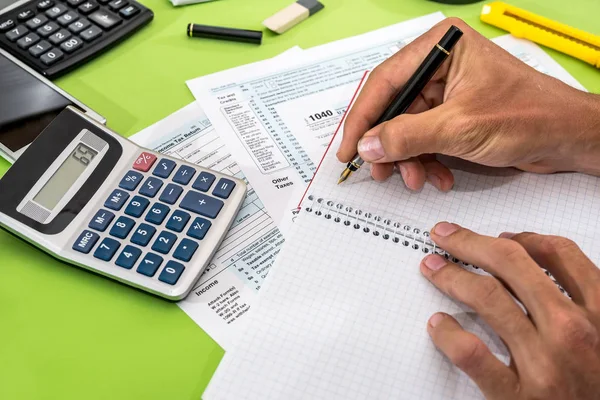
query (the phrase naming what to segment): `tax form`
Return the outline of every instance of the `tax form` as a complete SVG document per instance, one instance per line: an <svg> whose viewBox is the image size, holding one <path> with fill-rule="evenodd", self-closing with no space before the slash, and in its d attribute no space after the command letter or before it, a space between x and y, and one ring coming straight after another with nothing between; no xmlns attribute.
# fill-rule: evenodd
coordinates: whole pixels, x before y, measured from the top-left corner
<svg viewBox="0 0 600 400"><path fill-rule="evenodd" d="M348 103L365 71L373 68L445 17L441 13L435 13L357 36L305 50L295 59L278 58L188 81L188 86L214 125L282 231L286 231L293 218L288 205L291 199L299 200L316 169L316 163L321 157L346 109Z"/></svg>
<svg viewBox="0 0 600 400"><path fill-rule="evenodd" d="M283 242L283 236L249 183L246 198L231 228L211 262L187 298L179 302L179 306L225 350L230 348L232 340L241 331L241 322L258 292ZM129 139L144 147L243 179L245 178L223 142L203 112L195 103L191 104L133 136Z"/></svg>
<svg viewBox="0 0 600 400"><path fill-rule="evenodd" d="M295 60L269 60L240 69L213 74L210 79L198 78L186 83L215 126L284 234L292 222L295 209L307 186L324 151L341 119L362 76L443 18L443 14L436 13L347 39L306 50ZM506 35L493 41L520 59L540 71L554 76L579 89L584 89L564 69L535 44Z"/></svg>

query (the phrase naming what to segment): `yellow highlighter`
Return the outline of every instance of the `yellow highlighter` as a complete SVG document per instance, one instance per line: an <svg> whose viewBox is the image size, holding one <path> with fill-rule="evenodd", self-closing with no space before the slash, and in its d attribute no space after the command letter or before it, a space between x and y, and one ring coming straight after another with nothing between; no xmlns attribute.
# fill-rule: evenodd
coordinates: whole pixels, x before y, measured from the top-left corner
<svg viewBox="0 0 600 400"><path fill-rule="evenodd" d="M480 17L482 21L510 32L513 36L526 39L572 56L600 68L600 37L532 13L502 2L494 2L484 5Z"/></svg>

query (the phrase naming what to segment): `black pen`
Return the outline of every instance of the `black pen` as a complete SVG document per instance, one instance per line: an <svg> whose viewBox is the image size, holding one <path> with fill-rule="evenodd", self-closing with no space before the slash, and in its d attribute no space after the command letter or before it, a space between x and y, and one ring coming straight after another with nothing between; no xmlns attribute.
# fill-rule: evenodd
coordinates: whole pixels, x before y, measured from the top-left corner
<svg viewBox="0 0 600 400"><path fill-rule="evenodd" d="M406 112L406 111L414 101L438 69L450 54L451 50L461 37L463 33L460 29L452 25L440 41L435 46L427 56L418 68L415 73L411 76L403 87L374 125L376 126ZM364 162L358 154L348 163L346 168L342 173L337 184L344 182L351 174L359 169Z"/></svg>

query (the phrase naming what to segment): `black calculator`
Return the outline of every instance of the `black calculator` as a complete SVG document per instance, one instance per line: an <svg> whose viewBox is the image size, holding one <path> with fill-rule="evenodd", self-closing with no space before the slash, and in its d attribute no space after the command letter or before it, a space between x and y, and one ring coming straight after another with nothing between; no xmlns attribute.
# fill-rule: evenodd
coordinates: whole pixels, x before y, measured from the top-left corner
<svg viewBox="0 0 600 400"><path fill-rule="evenodd" d="M136 1L128 0L5 0L0 0L0 46L26 64L47 77L53 79L71 70L93 58L135 32L153 19L153 12Z"/></svg>

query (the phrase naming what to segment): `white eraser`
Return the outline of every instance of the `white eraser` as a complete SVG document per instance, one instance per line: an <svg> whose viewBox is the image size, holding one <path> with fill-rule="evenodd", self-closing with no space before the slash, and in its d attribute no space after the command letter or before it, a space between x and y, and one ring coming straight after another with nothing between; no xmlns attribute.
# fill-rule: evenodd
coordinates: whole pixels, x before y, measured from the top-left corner
<svg viewBox="0 0 600 400"><path fill-rule="evenodd" d="M306 19L310 16L324 8L324 5L318 1L314 0L298 0L298 1L285 8L263 21L263 25L272 31L281 34Z"/></svg>

